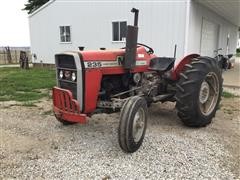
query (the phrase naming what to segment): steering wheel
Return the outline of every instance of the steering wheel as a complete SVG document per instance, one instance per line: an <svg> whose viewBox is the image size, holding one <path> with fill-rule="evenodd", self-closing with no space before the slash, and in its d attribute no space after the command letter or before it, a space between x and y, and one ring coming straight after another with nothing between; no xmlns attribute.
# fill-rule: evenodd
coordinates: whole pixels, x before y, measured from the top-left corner
<svg viewBox="0 0 240 180"><path fill-rule="evenodd" d="M150 47L146 45L141 43L137 43L137 47L143 46L148 49L147 53L149 54L153 54L154 52L153 48ZM123 47L120 49L124 49L127 47Z"/></svg>
<svg viewBox="0 0 240 180"><path fill-rule="evenodd" d="M147 53L151 54L155 53L154 52L153 48L150 47L146 45L141 43L137 43L137 45L144 46L144 47L148 48L148 49ZM138 46L138 47L139 47L140 46Z"/></svg>

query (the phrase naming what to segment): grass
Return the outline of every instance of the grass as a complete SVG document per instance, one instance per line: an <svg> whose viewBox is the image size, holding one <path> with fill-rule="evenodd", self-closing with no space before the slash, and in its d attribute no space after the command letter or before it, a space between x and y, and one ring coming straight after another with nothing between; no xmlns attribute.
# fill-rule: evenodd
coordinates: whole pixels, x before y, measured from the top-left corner
<svg viewBox="0 0 240 180"><path fill-rule="evenodd" d="M9 101L11 100L25 102L26 106L31 106L31 103L28 104L29 101L33 101L48 96L48 93L50 89L54 86L56 81L55 76L55 72L54 70L46 69L35 68L27 70L23 70L19 68L0 68L0 101ZM47 89L47 91L42 91L43 89Z"/></svg>
<svg viewBox="0 0 240 180"><path fill-rule="evenodd" d="M226 98L230 98L239 97L229 92L223 91L222 94L223 97Z"/></svg>

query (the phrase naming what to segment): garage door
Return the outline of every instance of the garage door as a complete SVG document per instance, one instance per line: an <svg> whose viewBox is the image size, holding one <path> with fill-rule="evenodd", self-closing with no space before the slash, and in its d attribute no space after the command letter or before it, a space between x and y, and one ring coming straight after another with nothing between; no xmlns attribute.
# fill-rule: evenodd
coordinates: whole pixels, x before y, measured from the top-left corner
<svg viewBox="0 0 240 180"><path fill-rule="evenodd" d="M203 19L202 26L201 43L201 55L208 56L214 56L214 50L218 48L218 43L219 27L218 25L205 19Z"/></svg>

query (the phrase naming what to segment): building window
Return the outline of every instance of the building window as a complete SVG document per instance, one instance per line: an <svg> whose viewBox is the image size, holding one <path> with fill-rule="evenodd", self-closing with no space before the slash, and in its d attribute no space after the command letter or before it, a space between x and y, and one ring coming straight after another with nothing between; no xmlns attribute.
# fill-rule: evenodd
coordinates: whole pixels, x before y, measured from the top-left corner
<svg viewBox="0 0 240 180"><path fill-rule="evenodd" d="M60 26L60 42L71 42L71 31L70 26Z"/></svg>
<svg viewBox="0 0 240 180"><path fill-rule="evenodd" d="M119 21L115 22L112 22L112 41L125 41L126 37L127 27L127 22L125 21Z"/></svg>

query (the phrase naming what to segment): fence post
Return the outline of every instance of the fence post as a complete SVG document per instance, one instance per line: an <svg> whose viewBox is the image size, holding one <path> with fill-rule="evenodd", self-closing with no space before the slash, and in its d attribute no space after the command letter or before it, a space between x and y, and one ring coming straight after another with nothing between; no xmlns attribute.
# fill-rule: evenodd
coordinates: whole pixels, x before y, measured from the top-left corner
<svg viewBox="0 0 240 180"><path fill-rule="evenodd" d="M7 60L5 51L3 51L4 59L5 64L7 64Z"/></svg>
<svg viewBox="0 0 240 180"><path fill-rule="evenodd" d="M5 47L6 52L7 56L7 60L9 64L12 62L12 58L10 50L10 49L9 45L8 47Z"/></svg>
<svg viewBox="0 0 240 180"><path fill-rule="evenodd" d="M17 50L15 50L15 63L18 63L17 52Z"/></svg>

